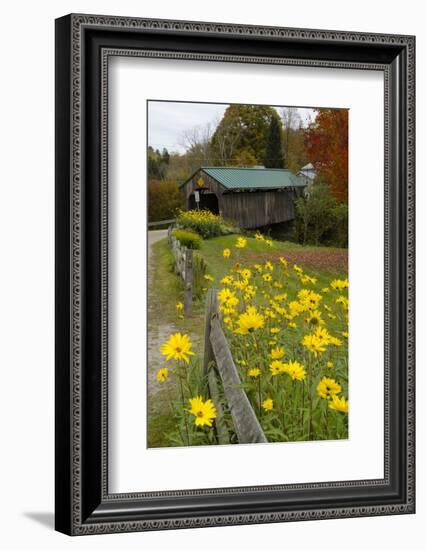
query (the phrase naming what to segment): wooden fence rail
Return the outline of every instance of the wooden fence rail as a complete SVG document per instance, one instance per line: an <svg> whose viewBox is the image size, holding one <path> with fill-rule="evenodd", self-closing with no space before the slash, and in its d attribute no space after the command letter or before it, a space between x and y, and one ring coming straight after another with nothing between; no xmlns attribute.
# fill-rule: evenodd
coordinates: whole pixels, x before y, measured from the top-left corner
<svg viewBox="0 0 426 550"><path fill-rule="evenodd" d="M205 339L203 369L208 377L210 392L218 413L216 425L218 430L219 443L230 441L223 419L223 411L218 409L217 394L218 394L216 373L211 367L211 363L214 362L221 380L239 443L249 443L268 442L255 413L245 392L241 387L241 381L236 367L225 335L221 326L218 309L217 294L215 290L211 289L207 292L206 303L205 328Z"/></svg>
<svg viewBox="0 0 426 550"><path fill-rule="evenodd" d="M171 224L175 223L177 221L174 219L170 219L168 220L164 220L153 222L148 222L148 228L152 227L163 226L168 226Z"/></svg>
<svg viewBox="0 0 426 550"><path fill-rule="evenodd" d="M172 249L173 254L175 258L175 270L182 278L184 286L184 310L185 314L189 314L192 308L193 292L193 250L187 248L181 245L179 241L174 236L172 232L172 226L168 226L168 241Z"/></svg>

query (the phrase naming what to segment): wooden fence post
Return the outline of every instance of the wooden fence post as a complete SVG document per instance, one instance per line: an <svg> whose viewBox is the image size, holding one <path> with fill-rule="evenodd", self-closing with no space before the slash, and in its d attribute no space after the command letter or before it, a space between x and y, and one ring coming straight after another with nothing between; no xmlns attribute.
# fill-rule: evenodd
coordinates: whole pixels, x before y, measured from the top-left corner
<svg viewBox="0 0 426 550"><path fill-rule="evenodd" d="M193 280L193 253L192 249L185 248L184 255L184 308L185 314L189 314L192 308Z"/></svg>
<svg viewBox="0 0 426 550"><path fill-rule="evenodd" d="M204 344L203 372L205 374L207 374L210 362L214 361L214 356L210 340L211 320L212 316L216 313L217 309L217 296L216 291L210 288L207 293L206 297L205 316Z"/></svg>
<svg viewBox="0 0 426 550"><path fill-rule="evenodd" d="M172 240L172 225L170 225L168 226L167 235L169 245L171 244Z"/></svg>

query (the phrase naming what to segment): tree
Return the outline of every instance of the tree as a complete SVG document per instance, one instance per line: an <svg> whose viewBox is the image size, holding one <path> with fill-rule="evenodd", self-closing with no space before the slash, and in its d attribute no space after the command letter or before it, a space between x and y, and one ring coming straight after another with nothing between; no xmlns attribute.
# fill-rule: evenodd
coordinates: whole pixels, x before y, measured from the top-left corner
<svg viewBox="0 0 426 550"><path fill-rule="evenodd" d="M295 202L295 225L297 240L303 244L312 244L317 245L322 244L343 247L347 247L348 241L348 211L347 204L341 203L331 194L329 186L320 180L310 189L309 194L300 196Z"/></svg>
<svg viewBox="0 0 426 550"><path fill-rule="evenodd" d="M265 167L270 168L284 168L284 163L282 147L282 128L278 116L272 116L270 123L268 137L266 146L266 150L264 162Z"/></svg>
<svg viewBox="0 0 426 550"><path fill-rule="evenodd" d="M318 175L324 179L329 185L333 196L341 202L347 202L348 198L348 110L344 109L317 109L317 115L315 120L308 128L305 135L305 145L310 159Z"/></svg>
<svg viewBox="0 0 426 550"><path fill-rule="evenodd" d="M237 160L240 154L244 151L250 155L250 158L255 158L258 164L263 163L266 155L266 147L271 119L277 116L276 111L271 107L267 106L245 105L230 105L226 110L212 137L212 148L214 153L214 157L222 166L233 166L237 164Z"/></svg>
<svg viewBox="0 0 426 550"><path fill-rule="evenodd" d="M305 147L305 140L304 135L306 130L303 126L301 117L297 108L291 107L283 107L281 110L281 120L283 131L283 154L285 162L285 167L295 173L296 173L305 165L309 162Z"/></svg>

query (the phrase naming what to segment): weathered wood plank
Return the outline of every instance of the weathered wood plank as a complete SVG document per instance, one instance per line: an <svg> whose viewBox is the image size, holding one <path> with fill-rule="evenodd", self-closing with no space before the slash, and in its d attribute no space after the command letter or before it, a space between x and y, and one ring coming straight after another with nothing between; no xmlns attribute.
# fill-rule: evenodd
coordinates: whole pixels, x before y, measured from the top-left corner
<svg viewBox="0 0 426 550"><path fill-rule="evenodd" d="M210 368L208 374L208 379L210 396L215 406L217 414L215 421L215 425L219 444L230 444L230 438L227 427L225 421L223 409L220 401L220 397L217 376L215 368Z"/></svg>
<svg viewBox="0 0 426 550"><path fill-rule="evenodd" d="M246 394L242 388L238 387L241 383L233 358L219 320L218 313L211 318L210 333L210 341L215 358L218 370L220 374L237 436L239 443L249 443L268 442Z"/></svg>
<svg viewBox="0 0 426 550"><path fill-rule="evenodd" d="M184 262L184 275L183 273L184 281L184 308L185 314L189 314L192 308L193 288L193 250L186 248L183 256Z"/></svg>
<svg viewBox="0 0 426 550"><path fill-rule="evenodd" d="M217 294L215 290L210 288L207 292L206 296L205 309L205 318L204 341L203 373L203 374L207 374L210 363L215 360L210 340L210 335L211 319L213 315L217 312Z"/></svg>

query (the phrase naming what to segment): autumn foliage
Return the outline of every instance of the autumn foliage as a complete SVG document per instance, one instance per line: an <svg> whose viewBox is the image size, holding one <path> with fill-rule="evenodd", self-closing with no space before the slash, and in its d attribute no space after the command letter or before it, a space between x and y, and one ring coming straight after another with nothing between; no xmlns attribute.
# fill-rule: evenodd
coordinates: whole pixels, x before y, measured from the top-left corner
<svg viewBox="0 0 426 550"><path fill-rule="evenodd" d="M316 118L314 122L308 129L305 136L305 145L308 155L312 162L319 177L325 181L330 187L332 193L335 198L342 202L348 202L348 110L344 109L318 109Z"/></svg>

